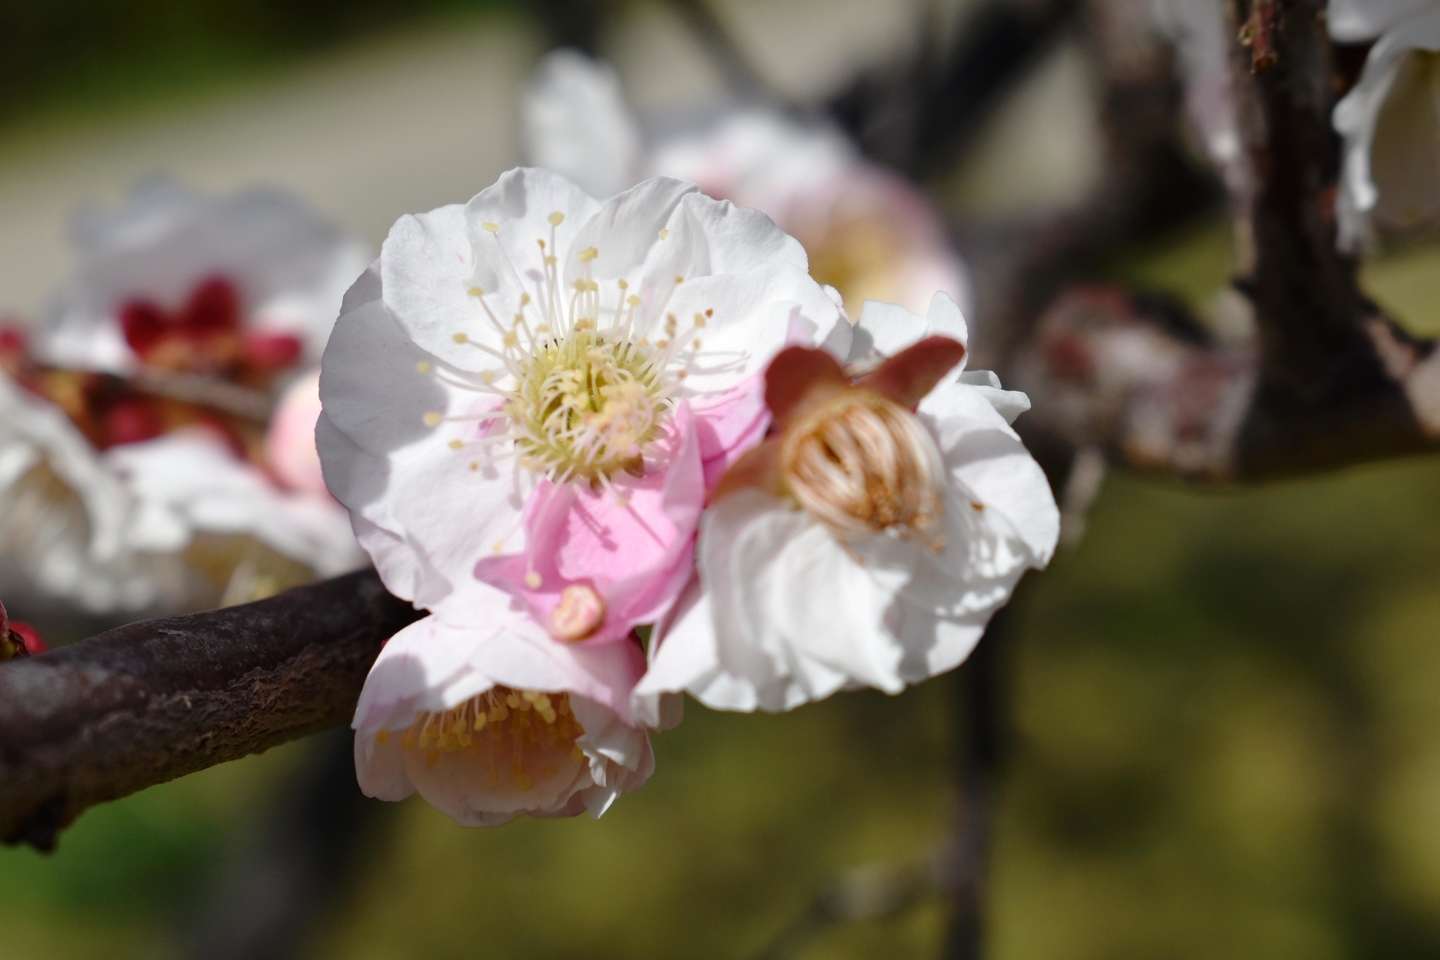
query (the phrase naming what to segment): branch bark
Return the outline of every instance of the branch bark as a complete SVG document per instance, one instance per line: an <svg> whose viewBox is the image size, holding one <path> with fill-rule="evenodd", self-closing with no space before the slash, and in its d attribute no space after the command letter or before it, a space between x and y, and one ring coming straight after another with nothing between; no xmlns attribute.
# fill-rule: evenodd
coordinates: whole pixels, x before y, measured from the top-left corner
<svg viewBox="0 0 1440 960"><path fill-rule="evenodd" d="M242 757L348 721L366 675L384 641L422 614L386 592L375 573L366 571L295 589L265 600L209 613L135 623L42 655L0 664L0 836L6 844L27 843L41 850L53 850L59 831L90 807L225 761Z"/></svg>

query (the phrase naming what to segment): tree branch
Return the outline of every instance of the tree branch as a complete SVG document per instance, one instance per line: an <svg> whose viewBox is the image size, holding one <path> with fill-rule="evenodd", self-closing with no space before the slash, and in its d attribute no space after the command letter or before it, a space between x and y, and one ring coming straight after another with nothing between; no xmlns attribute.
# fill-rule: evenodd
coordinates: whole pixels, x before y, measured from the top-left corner
<svg viewBox="0 0 1440 960"><path fill-rule="evenodd" d="M1334 207L1340 168L1340 143L1329 118L1347 70L1337 67L1326 31L1323 0L1233 0L1230 12L1234 33L1231 79L1253 182L1231 194L1238 251L1230 315L1249 336L1221 343L1174 301L1106 286L1071 286L1054 299L1020 341L1011 365L1017 387L1030 393L1036 406L1020 427L1038 445L1100 448L1114 461L1155 473L1201 482L1253 482L1436 449L1440 444L1440 354L1434 341L1415 341L1384 315L1359 289L1355 258L1337 251ZM1075 261L1059 258L1041 265L1075 276Z"/></svg>
<svg viewBox="0 0 1440 960"><path fill-rule="evenodd" d="M58 832L91 806L227 761L348 721L366 675L384 641L422 614L386 592L374 572L366 571L295 589L266 600L209 613L134 623L49 653L0 665L0 836L6 844L27 843L41 850L53 850Z"/></svg>

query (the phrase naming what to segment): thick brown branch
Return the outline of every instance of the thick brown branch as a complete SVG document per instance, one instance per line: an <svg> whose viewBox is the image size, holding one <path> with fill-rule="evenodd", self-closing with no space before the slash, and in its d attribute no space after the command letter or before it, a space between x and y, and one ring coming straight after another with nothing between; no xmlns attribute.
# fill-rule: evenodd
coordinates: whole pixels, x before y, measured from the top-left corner
<svg viewBox="0 0 1440 960"><path fill-rule="evenodd" d="M58 831L91 806L348 721L365 676L383 641L421 614L386 592L375 573L366 571L295 589L263 601L209 613L135 623L44 655L0 664L0 837L7 843L28 843L40 849L53 849Z"/></svg>
<svg viewBox="0 0 1440 960"><path fill-rule="evenodd" d="M1235 284L1253 300L1263 362L1252 408L1238 439L1237 462L1241 474L1260 477L1320 469L1417 450L1427 445L1401 384L1388 371L1366 326L1377 312L1358 288L1355 259L1336 251L1335 201L1340 167L1340 142L1330 123L1338 84L1324 17L1325 0L1292 0L1282 5L1263 0L1237 0L1236 21L1268 24L1268 68L1257 71L1250 52L1236 46L1232 74L1243 135L1257 181L1255 193L1240 209L1242 232L1253 238L1253 256L1241 268Z"/></svg>

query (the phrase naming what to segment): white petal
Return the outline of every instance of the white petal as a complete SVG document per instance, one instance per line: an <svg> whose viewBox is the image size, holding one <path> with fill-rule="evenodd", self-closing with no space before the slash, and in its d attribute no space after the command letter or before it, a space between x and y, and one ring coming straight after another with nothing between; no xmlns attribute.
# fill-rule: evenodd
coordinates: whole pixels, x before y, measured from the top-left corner
<svg viewBox="0 0 1440 960"><path fill-rule="evenodd" d="M1059 535L1059 514L1052 493L1042 471L1011 428L978 388L948 381L939 385L919 406L919 413L934 432L951 482L984 509L978 511L965 504L968 513L992 514L1013 529L1023 545L1027 563L1038 567L1047 564Z"/></svg>
<svg viewBox="0 0 1440 960"><path fill-rule="evenodd" d="M1326 12L1328 30L1334 39L1351 43L1374 39L1415 13L1434 4L1434 0L1329 0Z"/></svg>
<svg viewBox="0 0 1440 960"><path fill-rule="evenodd" d="M630 186L637 179L642 158L639 128L626 105L617 75L609 65L591 59L576 51L562 48L541 58L521 104L527 152L532 163L568 177L594 197L608 197Z"/></svg>
<svg viewBox="0 0 1440 960"><path fill-rule="evenodd" d="M1420 13L1384 35L1371 49L1359 80L1336 106L1333 115L1334 126L1344 139L1344 154L1337 212L1339 223L1339 246L1346 250L1357 250L1368 242L1370 234L1370 215L1379 201L1381 188L1374 179L1375 159L1372 155L1383 110L1400 74L1406 54L1413 50L1440 51L1440 7L1433 7ZM1426 117L1427 122L1396 131L1399 145L1404 148L1406 138L1419 138L1435 133L1435 117ZM1433 181L1440 173L1433 171L1425 183L1434 192Z"/></svg>
<svg viewBox="0 0 1440 960"><path fill-rule="evenodd" d="M139 504L129 534L137 548L167 552L183 546L192 530L247 535L327 577L359 566L363 562L344 510L326 494L282 491L255 467L236 458L222 441L204 432L173 433L150 441L114 447L103 456L107 467L123 480Z"/></svg>
<svg viewBox="0 0 1440 960"><path fill-rule="evenodd" d="M582 264L573 254L593 246L599 253L589 264L591 275L598 280L634 277L667 242L660 234L686 196L696 192L694 184L667 178L651 178L613 197L583 225L568 248L571 254L562 261L567 289L582 273ZM673 284L673 275L667 274L659 279L667 291Z"/></svg>
<svg viewBox="0 0 1440 960"><path fill-rule="evenodd" d="M849 360L861 361L873 351L883 356L893 356L928 336L946 336L968 346L968 327L958 307L945 292L936 292L931 302L929 313L922 317L899 305L873 300L865 301L856 326L854 343Z"/></svg>

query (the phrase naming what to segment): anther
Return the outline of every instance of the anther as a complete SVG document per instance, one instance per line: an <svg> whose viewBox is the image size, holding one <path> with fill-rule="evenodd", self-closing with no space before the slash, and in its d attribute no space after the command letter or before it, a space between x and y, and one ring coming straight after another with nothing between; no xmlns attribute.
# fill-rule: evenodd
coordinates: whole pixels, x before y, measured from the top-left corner
<svg viewBox="0 0 1440 960"><path fill-rule="evenodd" d="M438 426L442 422L443 416L438 412L434 411L430 411L425 413L423 418L425 425L432 427Z"/></svg>
<svg viewBox="0 0 1440 960"><path fill-rule="evenodd" d="M558 226L564 221L565 217L562 212L557 211L551 213L547 219L552 226Z"/></svg>
<svg viewBox="0 0 1440 960"><path fill-rule="evenodd" d="M486 221L482 223L482 229L493 234L498 232L500 228L499 225L493 222Z"/></svg>
<svg viewBox="0 0 1440 960"><path fill-rule="evenodd" d="M478 286L473 286L469 288L467 292L469 296L480 298L485 296L485 292L484 289Z"/></svg>
<svg viewBox="0 0 1440 960"><path fill-rule="evenodd" d="M467 334L462 332L457 332L452 335L452 339L455 343L460 344L467 343L469 339Z"/></svg>
<svg viewBox="0 0 1440 960"><path fill-rule="evenodd" d="M416 363L416 371L423 373L430 373L433 369L433 365L425 361L420 361Z"/></svg>

